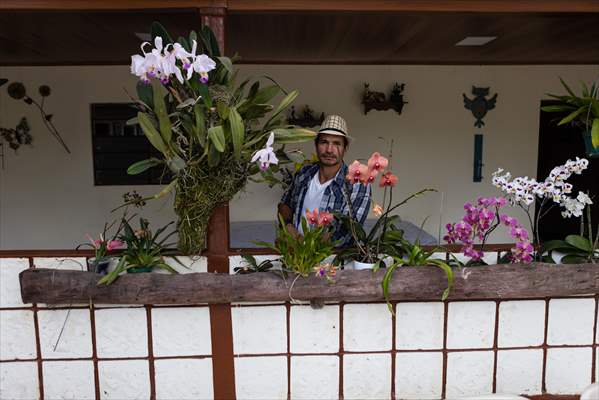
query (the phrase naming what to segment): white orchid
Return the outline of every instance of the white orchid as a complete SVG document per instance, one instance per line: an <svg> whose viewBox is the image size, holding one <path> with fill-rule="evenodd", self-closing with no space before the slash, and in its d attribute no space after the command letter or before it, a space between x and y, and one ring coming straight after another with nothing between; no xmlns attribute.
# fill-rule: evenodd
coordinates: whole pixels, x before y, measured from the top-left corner
<svg viewBox="0 0 599 400"><path fill-rule="evenodd" d="M588 167L588 160L577 157L575 161L569 160L563 165L553 168L549 175L542 184L533 179L526 177L518 177L511 180L511 174L508 172L503 173L503 169L498 169L493 175L492 181L494 185L506 193L511 204L519 204L529 206L534 202L535 196L542 198L547 198L558 204L565 209L562 213L563 217L581 216L586 204L592 204L591 200L586 194L579 192L577 198L572 198L566 195L572 193L573 186L565 181L574 173L579 174Z"/></svg>
<svg viewBox="0 0 599 400"><path fill-rule="evenodd" d="M208 82L208 73L216 67L216 64L211 58L204 54L197 56L195 60L192 65L193 70L199 74L201 78L200 78L203 83Z"/></svg>
<svg viewBox="0 0 599 400"><path fill-rule="evenodd" d="M161 79L162 83L165 84L169 82L170 76L174 74L181 84L185 81L182 75L181 70L177 67L176 62L177 59L173 53L169 53L163 57L162 62L162 67L163 75Z"/></svg>
<svg viewBox="0 0 599 400"><path fill-rule="evenodd" d="M197 44L196 40L193 43L193 49L191 53L186 50L180 43L176 43L173 45L173 49L172 53L176 58L182 62L182 66L184 70L188 70L191 66L192 62L190 59L195 59L195 51Z"/></svg>
<svg viewBox="0 0 599 400"><path fill-rule="evenodd" d="M274 142L274 132L271 132L266 144L265 148L257 151L252 157L251 162L259 161L261 170L264 171L268 168L270 164L278 164L278 160L275 154L272 146Z"/></svg>
<svg viewBox="0 0 599 400"><path fill-rule="evenodd" d="M143 55L133 55L131 58L131 73L137 76L145 82L149 82L150 78L157 78L164 84L168 83L172 75L175 75L178 81L183 84L185 80L190 80L195 70L200 76L202 82L206 83L208 80L208 72L216 68L216 62L204 54L196 55L197 47L197 41L193 41L192 49L190 53L179 43L163 45L162 37L157 36L154 41L154 46L150 52L146 52L146 47L151 45L150 41L142 43L141 48ZM184 78L181 68L186 71L186 75ZM182 63L182 68L177 65L178 61Z"/></svg>

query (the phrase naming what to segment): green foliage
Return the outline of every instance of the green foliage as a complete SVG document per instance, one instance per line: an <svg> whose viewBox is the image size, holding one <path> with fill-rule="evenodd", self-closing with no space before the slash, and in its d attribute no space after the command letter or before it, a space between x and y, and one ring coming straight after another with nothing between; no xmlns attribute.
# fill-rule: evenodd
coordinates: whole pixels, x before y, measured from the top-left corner
<svg viewBox="0 0 599 400"><path fill-rule="evenodd" d="M396 244L397 249L395 254L405 254L401 257L394 255L393 258L394 262L386 271L382 281L382 285L383 293L390 311L393 312L389 297L389 287L394 271L398 268L404 266L433 266L439 268L445 272L448 284L442 295L441 300L446 300L453 284L453 271L447 262L441 259L433 258L433 254L439 249L435 249L428 251L423 249L418 242L413 244L401 237Z"/></svg>
<svg viewBox="0 0 599 400"><path fill-rule="evenodd" d="M599 89L594 82L590 88L582 81L582 87L581 96L577 96L561 78L559 79L569 95L560 96L551 94L548 95L560 101L560 104L542 107L541 109L546 112L557 112L562 113L567 112L568 114L559 121L558 125L562 125L568 123L573 123L584 128L591 131L592 144L594 148L599 148Z"/></svg>
<svg viewBox="0 0 599 400"><path fill-rule="evenodd" d="M563 264L580 263L599 261L599 249L596 245L594 246L588 238L580 235L569 235L563 240L553 240L543 243L542 253L547 252L550 257L554 251L555 251L565 254L560 262Z"/></svg>
<svg viewBox="0 0 599 400"><path fill-rule="evenodd" d="M587 226L585 230L585 214L581 214L581 226L580 235L567 235L564 240L553 240L544 242L540 254L546 254L543 261L548 262L553 262L552 253L555 251L564 254L561 260L561 264L590 263L594 263L599 262L599 225L594 233L591 221L591 209L587 204L586 208L586 218Z"/></svg>
<svg viewBox="0 0 599 400"><path fill-rule="evenodd" d="M277 84L260 88L260 82L252 83L250 90L246 90L249 80L237 85L235 81L236 73L232 58L221 56L214 33L204 25L198 34L192 31L187 38L179 38L178 42L187 48L194 40L198 40L197 52L206 54L216 62L216 68L210 72L208 84L200 83L197 73L182 84L175 79L165 85L154 84L153 88L142 83L137 86L139 112L137 121L153 146L161 152L167 166L173 164L171 160L176 157L180 160L174 164L184 167L175 169L174 180L191 168L204 167L216 169L232 160L248 166L245 172L249 175L251 158L255 151L263 147L271 131L275 131L275 143L284 144L313 140L316 135L313 131L288 125L278 116L290 106L298 94L297 90L287 93ZM164 47L174 41L163 26L156 22L152 26L152 40L157 36L162 36ZM280 94L286 95L277 106L268 103ZM137 172L139 165L130 171Z"/></svg>
<svg viewBox="0 0 599 400"><path fill-rule="evenodd" d="M153 87L142 83L137 84L138 116L130 123L138 123L149 141L162 155L157 159L138 162L128 169L129 174L139 173L158 163L166 164L172 173L172 180L165 190L152 198L160 197L176 187L175 210L178 216L179 247L182 252L196 254L205 248L205 234L209 216L217 205L228 201L244 187L249 177L259 172L257 167L251 160L256 151L263 148L271 132L275 132L275 144L297 143L312 140L317 136L315 132L286 124L281 115L298 95L297 91L287 92L269 78L272 83L262 87L259 81L250 84L250 80L237 83L237 71L234 66L237 57L228 57L221 55L215 35L208 27L204 26L197 32L193 31L186 37L179 37L176 42L189 51L193 41L197 43L196 54L205 54L215 62L216 67L208 73L208 83L202 83L199 72L194 71L190 79L181 83L176 78L165 84L157 80L153 82ZM152 42L159 35L162 39L164 49L173 43L173 39L162 25L156 22L152 26ZM179 59L175 65L186 77L187 73ZM281 102L274 101L278 97L282 98Z"/></svg>
<svg viewBox="0 0 599 400"><path fill-rule="evenodd" d="M139 222L140 226L139 230L134 230L127 219L123 218L122 221L123 232L118 238L128 245L123 251L118 264L114 270L98 281L98 285L103 284L109 285L123 272L133 268L160 268L168 271L172 273L178 273L164 261L163 255L174 254L174 252L165 249L171 245L165 243L177 231L162 235L173 222L172 222L152 233L149 227L149 223L146 219L140 218Z"/></svg>
<svg viewBox="0 0 599 400"><path fill-rule="evenodd" d="M313 227L308 225L304 216L301 222L304 235L299 237L289 232L281 216L279 216L279 223L275 244L264 242L256 242L256 244L272 249L281 255L280 261L281 261L285 270L291 271L299 274L303 276L307 276L313 271L316 266L333 253L335 245L330 238L330 233L327 226Z"/></svg>
<svg viewBox="0 0 599 400"><path fill-rule="evenodd" d="M380 216L373 227L367 235L361 224L351 216L336 212L333 213L347 231L351 233L353 240L353 244L343 249L338 253L334 262L335 265L340 265L351 260L355 260L368 263L375 263L374 269L376 270L383 265L379 255L384 254L397 257L402 257L403 255L401 247L396 246L397 242L403 239L403 231L395 225L399 220L399 216L390 214L396 209L405 204L412 199L421 196L427 192L436 191L435 189L426 188L412 194L391 207L391 202L384 213ZM349 195L344 187L346 199Z"/></svg>
<svg viewBox="0 0 599 400"><path fill-rule="evenodd" d="M246 265L239 267L234 267L234 272L237 274L246 274L258 272L267 272L273 267L272 260L265 260L260 263L257 262L254 256L250 255L246 255L242 254L241 256L244 261Z"/></svg>

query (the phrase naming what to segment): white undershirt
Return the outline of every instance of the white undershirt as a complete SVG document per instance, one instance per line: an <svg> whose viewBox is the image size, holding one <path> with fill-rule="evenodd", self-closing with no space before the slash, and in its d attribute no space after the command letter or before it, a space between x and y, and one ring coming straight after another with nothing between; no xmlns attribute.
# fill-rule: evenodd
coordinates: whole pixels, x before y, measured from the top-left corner
<svg viewBox="0 0 599 400"><path fill-rule="evenodd" d="M331 184L335 177L321 184L319 178L319 170L311 180L307 191L304 200L302 210L302 216L305 217L306 210L314 211L314 209L319 209L325 191L327 187ZM297 227L300 233L303 234L303 230L301 224L301 217L300 222L298 227Z"/></svg>

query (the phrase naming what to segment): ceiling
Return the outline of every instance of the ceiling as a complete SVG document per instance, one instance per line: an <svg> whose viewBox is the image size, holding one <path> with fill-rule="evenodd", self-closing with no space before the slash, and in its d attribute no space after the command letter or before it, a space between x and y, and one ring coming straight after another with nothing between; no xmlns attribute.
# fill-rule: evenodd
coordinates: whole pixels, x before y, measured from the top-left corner
<svg viewBox="0 0 599 400"><path fill-rule="evenodd" d="M599 13L486 13L444 12L276 12L229 12L226 18L226 54L240 53L243 63L312 64L586 64L599 64ZM79 11L0 11L0 66L130 64L130 55L137 52L141 41L134 32L148 32L150 24L156 20L161 22L173 36L185 34L199 26L200 17L197 9L171 9L165 10ZM457 47L453 45L467 36L499 36L496 40L482 47Z"/></svg>

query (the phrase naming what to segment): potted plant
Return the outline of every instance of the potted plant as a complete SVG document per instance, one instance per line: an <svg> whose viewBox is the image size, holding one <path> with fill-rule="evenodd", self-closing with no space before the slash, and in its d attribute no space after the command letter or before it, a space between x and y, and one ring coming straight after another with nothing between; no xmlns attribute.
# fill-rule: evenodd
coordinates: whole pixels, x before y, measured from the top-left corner
<svg viewBox="0 0 599 400"><path fill-rule="evenodd" d="M109 239L108 232L114 225L116 221L114 221L110 224L105 223L102 234L100 234L98 239L94 239L89 235L87 235L89 242L79 244L76 248L76 250L84 246L91 247L94 251L94 257L87 260L88 271L92 271L104 275L107 273L108 267L113 258L112 255L115 250L119 250L126 246L124 242L118 239L118 237L123 227L122 222L118 227L113 235Z"/></svg>
<svg viewBox="0 0 599 400"><path fill-rule="evenodd" d="M414 244L402 238L400 238L391 248L390 253L393 259L393 263L386 270L382 280L382 286L383 292L389 311L393 314L393 308L390 302L389 295L389 286L395 270L400 267L407 266L415 267L422 266L433 266L439 268L445 272L447 279L447 287L443 292L441 300L446 300L453 284L453 272L449 264L443 260L434 257L434 253L440 250L436 248L428 251L422 248L418 240Z"/></svg>
<svg viewBox="0 0 599 400"><path fill-rule="evenodd" d="M327 271L334 275L335 268L328 265L323 268L321 264L326 258L332 255L335 244L331 239L331 233L330 229L333 221L333 215L327 212L321 212L315 210L306 212L306 216L301 219L303 235L298 235L293 233L288 230L281 216L279 214L279 223L277 227L276 239L274 244L266 242L256 242L256 244L269 248L280 254L280 261L285 272L292 272L296 273L300 276L307 277L310 273L315 272L320 276L325 276Z"/></svg>
<svg viewBox="0 0 599 400"><path fill-rule="evenodd" d="M582 217L586 206L593 203L587 194L579 191L575 198L573 194L573 185L566 181L574 174L581 174L589 166L589 160L577 157L576 160L568 160L562 165L554 167L543 182L537 182L534 178L522 177L512 178L511 173L499 169L493 173L492 183L504 193L509 203L522 209L527 214L532 235L532 246L536 251L543 247L539 234L539 226L543 218L552 207L559 206L562 210L561 214L563 218ZM512 218L502 216L503 222L511 228L512 237L515 228L513 224L519 224ZM533 260L551 262L551 257L542 258L543 252L534 252ZM593 241L590 235L588 241Z"/></svg>
<svg viewBox="0 0 599 400"><path fill-rule="evenodd" d="M577 96L561 78L559 79L569 95L560 95L547 94L558 100L560 104L545 106L540 109L546 112L550 112L569 113L559 121L558 125L570 123L580 128L584 141L588 157L595 157L599 156L599 88L596 83L593 83L590 88L583 82L581 96Z"/></svg>
<svg viewBox="0 0 599 400"><path fill-rule="evenodd" d="M149 228L149 223L145 218L140 218L140 228L136 230L133 229L127 220L122 218L123 232L119 237L128 246L123 251L120 259L115 269L99 280L98 284L111 284L121 272L133 273L150 272L155 268L160 268L172 273L178 272L165 262L164 256L169 255L174 256L177 251L167 249L172 244L165 244L166 240L173 235L177 231L173 231L160 237L173 222L171 222L158 230L153 234Z"/></svg>
<svg viewBox="0 0 599 400"><path fill-rule="evenodd" d="M286 92L277 83L262 88L258 81L250 85L250 80L237 83L237 72L233 65L237 57L230 58L221 55L216 38L208 27L203 26L198 34L194 30L186 37L180 37L175 41L161 25L155 22L152 26L152 43L142 43L142 55L132 55L131 72L140 78L137 88L139 113L132 123L139 123L148 140L161 154L160 158L150 158L129 166L128 173L137 174L157 165L170 169L173 178L164 190L151 198L161 197L171 190L175 191L174 209L178 216L179 250L185 253L198 253L205 248L207 225L215 207L228 201L245 186L248 178L271 165L287 160L283 148L276 155L273 146L312 140L316 136L313 131L286 124L284 113L298 95L297 91ZM281 93L285 96L277 106L270 105L271 101ZM257 153L262 147L265 152L256 158Z"/></svg>
<svg viewBox="0 0 599 400"><path fill-rule="evenodd" d="M369 159L367 165L362 164L356 160L350 165L346 181L346 185L361 183L368 184L375 182L377 175L381 173L379 186L384 189L383 206L373 203L373 212L379 217L368 235L356 219L352 204L349 200L349 191L347 187L343 188L344 195L349 206L349 215L336 212L335 216L349 232L353 240L351 245L342 249L337 255L334 264L339 265L353 261L353 269L377 269L384 266L383 260L384 254L388 254L392 249L393 244L403 237L403 232L394 226L399 217L390 215L393 211L410 200L434 189L424 189L411 195L393 206L393 189L399 179L389 171L384 172L388 165L389 160L376 151Z"/></svg>
<svg viewBox="0 0 599 400"><path fill-rule="evenodd" d="M560 253L562 258L558 261L562 264L581 263L599 263L599 226L596 228L598 232L593 233L591 218L591 210L589 206L585 204L586 212L586 225L584 220L585 213L583 212L581 216L580 235L567 235L564 240L553 240L543 243L542 252L548 252L548 258L552 261L556 261L553 257L553 252ZM587 235L585 238L585 232Z"/></svg>

